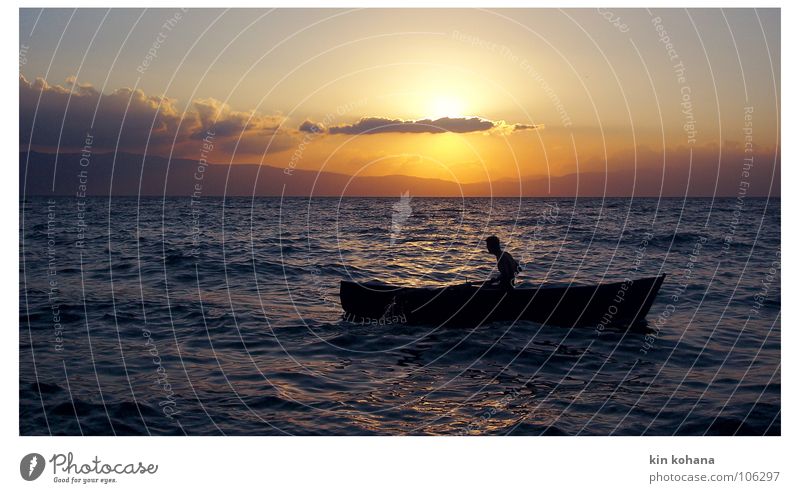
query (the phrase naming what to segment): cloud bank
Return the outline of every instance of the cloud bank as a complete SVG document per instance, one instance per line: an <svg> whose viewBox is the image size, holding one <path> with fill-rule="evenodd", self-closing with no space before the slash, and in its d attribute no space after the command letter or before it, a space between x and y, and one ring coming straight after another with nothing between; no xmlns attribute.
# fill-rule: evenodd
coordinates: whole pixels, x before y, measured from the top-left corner
<svg viewBox="0 0 800 493"><path fill-rule="evenodd" d="M48 83L43 77L28 81L21 73L19 79L20 110L19 114L20 146L39 150L69 152L81 148L88 135L93 136L93 146L97 150L191 157L198 155L202 139L213 133L214 155L209 160L213 162L224 162L232 158L234 153L251 156L279 152L297 147L302 140L302 134L350 135L371 134L433 134L478 132L500 134L539 129L540 125L495 121L477 117L446 117L435 119L406 120L383 117L363 117L353 123L328 126L307 119L296 128L286 126L286 118L278 114L265 114L254 110L238 111L213 98L195 99L183 107L175 99L147 94L142 89L120 88L108 93L102 93L91 84L78 82L75 77L67 78L63 85Z"/></svg>
<svg viewBox="0 0 800 493"><path fill-rule="evenodd" d="M517 131L532 130L543 128L539 125L529 124L509 124L503 121L494 121L476 117L445 117L436 119L404 120L381 117L365 117L352 124L337 125L324 128L321 124L308 121L303 122L299 128L300 132L357 135L387 133L427 133L431 134L485 132L508 133Z"/></svg>
<svg viewBox="0 0 800 493"><path fill-rule="evenodd" d="M65 85L52 85L40 77L30 82L20 74L19 79L20 113L20 145L26 146L30 143L35 148L70 150L82 146L87 134L93 135L95 148L137 152L168 154L172 151L178 155L196 155L199 148L197 142L213 131L216 149L248 154L279 151L291 147L297 139L297 132L281 130L285 119L278 115L267 115L252 111L236 111L226 104L212 98L193 100L184 111L174 99L146 94L141 89L121 88L104 95L90 84L79 83L73 78L68 78Z"/></svg>

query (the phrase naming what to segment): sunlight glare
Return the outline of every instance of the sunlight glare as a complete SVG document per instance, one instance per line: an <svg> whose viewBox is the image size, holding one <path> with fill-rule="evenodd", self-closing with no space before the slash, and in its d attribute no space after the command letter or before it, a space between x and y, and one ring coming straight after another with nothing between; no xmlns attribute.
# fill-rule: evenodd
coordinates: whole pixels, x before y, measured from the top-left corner
<svg viewBox="0 0 800 493"><path fill-rule="evenodd" d="M453 118L463 116L465 111L465 104L459 99L452 96L443 95L433 98L430 105L430 117L434 119L444 117L449 117Z"/></svg>

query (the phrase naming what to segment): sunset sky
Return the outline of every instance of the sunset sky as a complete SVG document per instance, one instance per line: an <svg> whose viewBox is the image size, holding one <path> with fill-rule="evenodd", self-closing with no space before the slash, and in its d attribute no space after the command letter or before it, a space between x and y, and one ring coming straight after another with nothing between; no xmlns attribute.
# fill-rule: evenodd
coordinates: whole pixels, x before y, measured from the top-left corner
<svg viewBox="0 0 800 493"><path fill-rule="evenodd" d="M321 170L357 176L405 175L466 183L590 172L632 172L642 169L685 170L690 156L696 168L713 168L725 177L740 175L752 132L752 153L765 170L780 166L780 15L778 10L447 10L53 10L20 10L20 150L75 152L83 146L88 131L94 136L94 152L119 150L132 153L198 159L204 138L213 132L214 149L207 158L212 163L259 163L285 169Z"/></svg>

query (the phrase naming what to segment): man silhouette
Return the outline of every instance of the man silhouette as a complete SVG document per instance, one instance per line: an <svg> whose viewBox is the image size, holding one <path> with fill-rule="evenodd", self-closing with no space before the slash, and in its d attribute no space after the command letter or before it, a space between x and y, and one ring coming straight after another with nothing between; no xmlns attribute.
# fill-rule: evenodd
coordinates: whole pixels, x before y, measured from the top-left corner
<svg viewBox="0 0 800 493"><path fill-rule="evenodd" d="M498 275L492 278L488 284L495 284L504 289L513 289L516 275L520 270L518 262L506 251L501 248L500 239L496 236L490 236L486 238L487 250L496 256L497 262Z"/></svg>

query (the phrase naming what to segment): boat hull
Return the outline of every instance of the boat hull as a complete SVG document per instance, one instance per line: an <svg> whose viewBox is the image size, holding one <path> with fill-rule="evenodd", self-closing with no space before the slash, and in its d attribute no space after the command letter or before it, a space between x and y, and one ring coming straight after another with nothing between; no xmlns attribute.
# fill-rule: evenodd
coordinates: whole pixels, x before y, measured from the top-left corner
<svg viewBox="0 0 800 493"><path fill-rule="evenodd" d="M375 282L359 283L342 280L340 287L340 298L346 319L359 323L383 324L400 323L434 325L476 326L493 321L511 321L524 320L569 327L590 326L600 329L608 327L629 327L643 323L666 276L656 277L593 285L566 284L562 285L543 285L537 288L518 288L507 291L498 288L467 284L454 286L423 288L406 288Z"/></svg>

